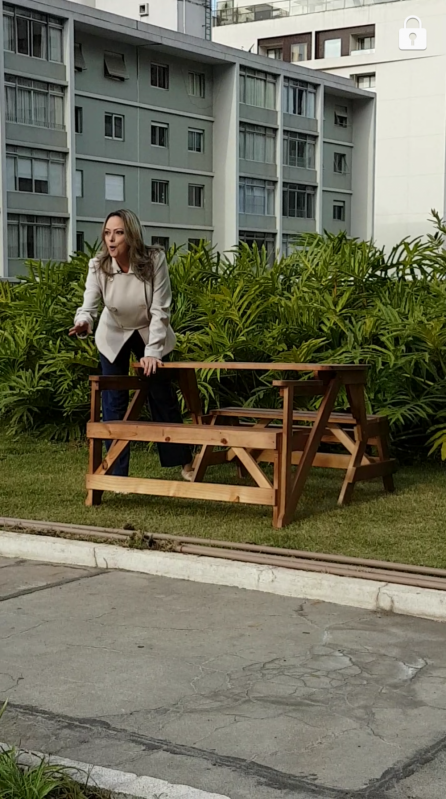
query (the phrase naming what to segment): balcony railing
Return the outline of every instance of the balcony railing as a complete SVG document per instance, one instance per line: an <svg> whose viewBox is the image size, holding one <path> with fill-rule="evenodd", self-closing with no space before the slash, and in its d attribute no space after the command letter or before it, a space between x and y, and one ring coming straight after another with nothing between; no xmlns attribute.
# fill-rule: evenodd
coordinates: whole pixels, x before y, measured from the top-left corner
<svg viewBox="0 0 446 799"><path fill-rule="evenodd" d="M220 26L274 19L278 18L330 11L342 10L392 2L402 2L406 0L271 0L267 3L258 3L246 5L239 4L237 0L218 0L214 20L214 26Z"/></svg>

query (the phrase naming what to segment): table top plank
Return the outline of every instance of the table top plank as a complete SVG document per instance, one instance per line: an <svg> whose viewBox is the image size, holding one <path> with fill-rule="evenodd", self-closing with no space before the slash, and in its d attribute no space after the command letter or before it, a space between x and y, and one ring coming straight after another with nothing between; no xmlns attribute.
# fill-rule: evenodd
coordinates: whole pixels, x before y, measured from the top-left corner
<svg viewBox="0 0 446 799"><path fill-rule="evenodd" d="M162 368L170 369L213 370L242 370L265 371L295 371L302 372L327 371L344 372L367 371L367 365L357 364L325 364L291 363L237 362L216 362L176 361L169 361L164 363ZM133 368L141 368L139 362L132 363Z"/></svg>

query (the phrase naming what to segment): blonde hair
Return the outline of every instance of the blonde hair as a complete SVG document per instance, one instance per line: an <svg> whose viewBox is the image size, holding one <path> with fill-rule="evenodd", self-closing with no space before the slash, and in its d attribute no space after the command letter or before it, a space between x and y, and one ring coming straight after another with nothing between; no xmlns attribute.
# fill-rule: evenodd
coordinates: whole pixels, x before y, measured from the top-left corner
<svg viewBox="0 0 446 799"><path fill-rule="evenodd" d="M112 217L117 216L122 220L124 230L125 240L129 248L129 260L136 276L143 281L151 281L153 277L156 260L156 256L160 253L161 248L157 246L147 247L144 242L142 227L139 219L135 213L127 209L119 209L108 214L104 222L101 235L102 243L102 247L97 257L98 261L98 266L106 275L112 275L112 260L105 243L105 232L108 220Z"/></svg>

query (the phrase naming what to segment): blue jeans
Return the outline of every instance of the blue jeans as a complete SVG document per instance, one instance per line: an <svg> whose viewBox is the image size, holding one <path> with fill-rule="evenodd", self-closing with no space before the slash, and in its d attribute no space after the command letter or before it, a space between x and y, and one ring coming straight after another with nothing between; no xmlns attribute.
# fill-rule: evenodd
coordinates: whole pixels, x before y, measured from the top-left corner
<svg viewBox="0 0 446 799"><path fill-rule="evenodd" d="M176 393L172 385L172 370L159 370L149 378L148 403L153 422L178 423L183 422ZM137 360L144 357L145 344L138 331L135 331L119 352L114 362L110 362L103 354L99 352L102 371L104 376L127 375L129 370L130 359L132 351ZM102 393L102 417L104 421L123 420L129 403L129 392L125 390L107 390ZM162 467L184 466L192 461L192 450L188 445L169 443L159 443L158 448L159 457ZM128 445L116 462L112 473L116 476L128 476L129 471L130 445ZM112 441L105 441L106 449L110 448ZM168 354L163 360L169 360Z"/></svg>

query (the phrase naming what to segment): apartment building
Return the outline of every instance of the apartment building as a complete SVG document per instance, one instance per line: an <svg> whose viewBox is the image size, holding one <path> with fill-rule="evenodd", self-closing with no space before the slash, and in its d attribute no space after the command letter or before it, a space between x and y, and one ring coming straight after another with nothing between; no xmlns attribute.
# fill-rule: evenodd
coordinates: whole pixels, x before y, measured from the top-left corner
<svg viewBox="0 0 446 799"><path fill-rule="evenodd" d="M77 0L87 6L129 18L146 22L150 24L188 34L197 37L211 39L212 27L212 0L150 0L146 3L139 0Z"/></svg>
<svg viewBox="0 0 446 799"><path fill-rule="evenodd" d="M130 207L140 216L148 243L187 245L206 238L221 250L229 250L240 240L265 244L271 253L287 249L297 232L345 229L354 236L371 236L373 220L374 93L357 88L345 79L258 56L63 0L49 3L25 0L19 4L0 2L3 18L0 52L0 78L3 94L0 106L0 278L20 275L27 258L60 259L98 239L104 215L118 207Z"/></svg>
<svg viewBox="0 0 446 799"><path fill-rule="evenodd" d="M357 87L377 92L375 212L375 241L389 248L404 237L415 237L431 230L429 219L432 208L446 215L446 132L445 128L446 78L446 3L442 0L271 0L262 3L257 0L218 0L214 22L213 37L215 41L258 53L271 60L282 60L298 67L302 65L350 79ZM414 16L419 18L426 33L427 47L419 50L416 44L419 21ZM408 49L400 49L400 31L406 26L410 30L403 38Z"/></svg>

